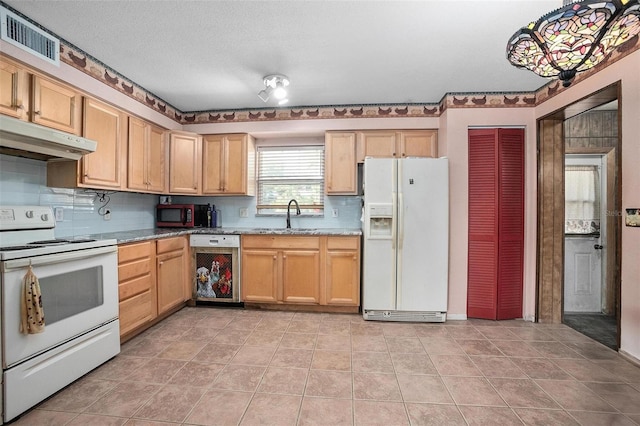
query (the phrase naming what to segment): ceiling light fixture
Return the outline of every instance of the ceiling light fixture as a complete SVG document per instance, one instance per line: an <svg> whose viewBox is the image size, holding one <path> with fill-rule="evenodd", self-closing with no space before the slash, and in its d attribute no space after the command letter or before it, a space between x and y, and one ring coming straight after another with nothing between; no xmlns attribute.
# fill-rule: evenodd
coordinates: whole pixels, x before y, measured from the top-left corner
<svg viewBox="0 0 640 426"><path fill-rule="evenodd" d="M527 69L543 77L559 77L565 87L569 86L577 73L590 69L602 62L617 47L640 33L640 0L584 0L566 5L541 17L537 22L533 22L516 32L509 40L507 46L507 58L514 66Z"/></svg>
<svg viewBox="0 0 640 426"><path fill-rule="evenodd" d="M286 104L288 101L287 97L288 93L286 88L288 87L290 82L288 77L278 74L264 76L263 81L265 88L258 93L258 95L262 101L266 103L270 98L272 96L278 100L278 104L281 105Z"/></svg>

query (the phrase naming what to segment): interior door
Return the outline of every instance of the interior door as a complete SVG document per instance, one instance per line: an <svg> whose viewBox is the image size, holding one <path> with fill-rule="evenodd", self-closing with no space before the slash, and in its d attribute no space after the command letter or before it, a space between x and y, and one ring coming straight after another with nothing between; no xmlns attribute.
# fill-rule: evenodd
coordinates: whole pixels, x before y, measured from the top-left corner
<svg viewBox="0 0 640 426"><path fill-rule="evenodd" d="M602 170L607 166L600 156L567 155L565 162L565 259L564 282L564 312L602 312L603 274L603 264L606 254L603 243L606 228L599 225L604 216L603 211L605 207L601 200L606 200L604 194L606 190L606 173Z"/></svg>

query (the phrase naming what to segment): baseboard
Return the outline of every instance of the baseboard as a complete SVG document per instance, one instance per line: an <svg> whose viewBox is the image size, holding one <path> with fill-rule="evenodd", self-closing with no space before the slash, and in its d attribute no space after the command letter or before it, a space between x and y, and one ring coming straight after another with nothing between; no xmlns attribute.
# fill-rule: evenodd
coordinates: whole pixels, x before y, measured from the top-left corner
<svg viewBox="0 0 640 426"><path fill-rule="evenodd" d="M618 350L618 351L620 355L628 361L637 366L640 367L640 359L636 357L621 349Z"/></svg>
<svg viewBox="0 0 640 426"><path fill-rule="evenodd" d="M465 314L455 314L447 313L447 320L451 320L455 321L462 320L467 320L467 315Z"/></svg>
<svg viewBox="0 0 640 426"><path fill-rule="evenodd" d="M533 315L528 315L530 316L526 316L522 319L525 321L530 322L535 322L535 316Z"/></svg>

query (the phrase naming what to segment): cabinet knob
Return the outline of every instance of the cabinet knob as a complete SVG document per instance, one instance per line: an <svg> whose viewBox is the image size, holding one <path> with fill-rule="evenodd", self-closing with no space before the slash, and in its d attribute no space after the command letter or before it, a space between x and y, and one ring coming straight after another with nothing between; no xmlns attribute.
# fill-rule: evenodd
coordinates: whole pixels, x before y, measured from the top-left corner
<svg viewBox="0 0 640 426"><path fill-rule="evenodd" d="M159 264L159 266L162 266L164 262L162 261L160 261Z"/></svg>
<svg viewBox="0 0 640 426"><path fill-rule="evenodd" d="M353 260L356 261L357 260L357 256L353 256Z"/></svg>
<svg viewBox="0 0 640 426"><path fill-rule="evenodd" d="M273 259L274 260L278 259L277 258L274 254Z"/></svg>

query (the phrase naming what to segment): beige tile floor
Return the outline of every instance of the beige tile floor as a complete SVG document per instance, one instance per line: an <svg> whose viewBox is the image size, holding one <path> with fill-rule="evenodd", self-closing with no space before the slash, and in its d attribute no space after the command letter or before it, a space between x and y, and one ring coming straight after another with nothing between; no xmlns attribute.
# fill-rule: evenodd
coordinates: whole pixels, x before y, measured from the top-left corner
<svg viewBox="0 0 640 426"><path fill-rule="evenodd" d="M444 324L422 324L365 322L359 315L297 313L200 307L186 308L123 345L121 354L37 406L17 421L15 425L379 425L629 425L640 424L640 369L624 360L617 353L563 325L547 325L516 321L450 321Z"/></svg>

